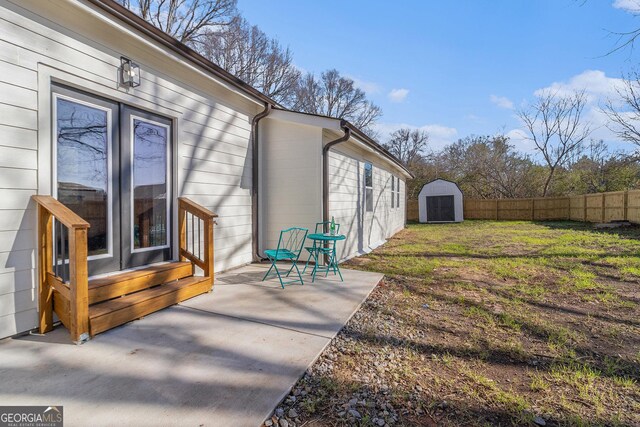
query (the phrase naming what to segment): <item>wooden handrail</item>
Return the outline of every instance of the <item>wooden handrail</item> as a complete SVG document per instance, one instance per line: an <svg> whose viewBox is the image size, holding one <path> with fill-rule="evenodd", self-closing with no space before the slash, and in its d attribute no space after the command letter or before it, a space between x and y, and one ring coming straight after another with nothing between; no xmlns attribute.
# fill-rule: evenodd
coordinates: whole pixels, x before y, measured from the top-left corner
<svg viewBox="0 0 640 427"><path fill-rule="evenodd" d="M179 197L178 214L179 238L179 253L182 260L187 259L202 269L205 276L211 279L211 284L213 287L214 273L214 220L218 215L198 204L184 197ZM200 237L200 231L203 231L203 246L197 245L198 250L196 254L194 222L191 223L192 247L188 249L187 244L188 223L187 225L187 212L202 221L202 228L198 224L198 240Z"/></svg>
<svg viewBox="0 0 640 427"><path fill-rule="evenodd" d="M196 203L185 197L178 197L179 204L179 208L183 209L194 215L195 215L204 220L209 219L217 218L219 216L206 208Z"/></svg>
<svg viewBox="0 0 640 427"><path fill-rule="evenodd" d="M53 327L53 311L55 310L58 316L69 330L73 341L80 344L89 338L88 296L88 235L89 223L51 196L31 196L38 206L38 253L39 287L39 327L40 333L49 332ZM53 268L53 218L68 228L69 254L69 285L63 283L55 274ZM54 290L64 302L60 307L54 306Z"/></svg>
<svg viewBox="0 0 640 427"><path fill-rule="evenodd" d="M31 197L33 200L52 214L57 220L70 229L89 228L90 224L66 206L51 196L41 195L35 195Z"/></svg>

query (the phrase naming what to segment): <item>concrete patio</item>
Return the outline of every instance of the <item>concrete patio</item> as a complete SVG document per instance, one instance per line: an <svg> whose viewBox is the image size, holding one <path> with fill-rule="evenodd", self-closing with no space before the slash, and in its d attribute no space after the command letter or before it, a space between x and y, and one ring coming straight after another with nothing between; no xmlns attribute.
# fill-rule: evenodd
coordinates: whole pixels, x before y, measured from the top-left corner
<svg viewBox="0 0 640 427"><path fill-rule="evenodd" d="M63 326L44 336L33 335L0 341L0 401L4 405L64 405L65 425L130 425L257 426L263 421L356 310L383 277L379 274L343 269L344 283L332 276L311 282L309 275L305 275L305 286L291 285L282 291L277 280L259 282L267 266L252 265L217 276L213 293L200 296L110 331L81 346L72 345Z"/></svg>

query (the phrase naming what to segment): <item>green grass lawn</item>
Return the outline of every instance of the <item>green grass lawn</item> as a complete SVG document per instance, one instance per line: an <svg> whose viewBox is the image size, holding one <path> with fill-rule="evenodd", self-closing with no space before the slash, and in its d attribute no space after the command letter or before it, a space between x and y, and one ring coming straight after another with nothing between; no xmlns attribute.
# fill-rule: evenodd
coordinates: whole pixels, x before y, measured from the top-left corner
<svg viewBox="0 0 640 427"><path fill-rule="evenodd" d="M550 425L640 425L640 227L598 231L588 224L564 222L533 223L520 222L467 221L460 224L434 225L411 225L370 255L348 261L345 267L384 273L386 277L317 364L330 362L330 369L315 370L300 381L308 392L300 402L301 422L311 425L381 424L394 425L533 425L537 416ZM359 407L360 419L353 419L339 409L352 396L365 396L376 403ZM394 420L387 413L396 413Z"/></svg>

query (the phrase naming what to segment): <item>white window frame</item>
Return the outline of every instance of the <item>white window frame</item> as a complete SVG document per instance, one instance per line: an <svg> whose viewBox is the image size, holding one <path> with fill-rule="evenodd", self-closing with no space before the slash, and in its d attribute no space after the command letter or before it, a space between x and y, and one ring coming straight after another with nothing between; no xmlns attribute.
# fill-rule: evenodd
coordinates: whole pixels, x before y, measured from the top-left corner
<svg viewBox="0 0 640 427"><path fill-rule="evenodd" d="M370 162L365 162L364 167L364 189L365 187L364 196L364 204L365 202L364 210L367 214L374 211L373 200L373 164ZM370 171L371 177L371 185L367 187L367 171ZM371 190L371 209L369 209L369 199L367 195L368 190Z"/></svg>
<svg viewBox="0 0 640 427"><path fill-rule="evenodd" d="M145 118L130 113L130 153L129 164L131 188L130 191L130 199L131 207L130 211L131 231L130 237L131 253L137 253L170 248L170 232L171 194L171 186L169 185L170 171L170 150L172 134L170 125ZM168 243L164 245L135 249L135 243L134 210L134 188L135 183L134 170L135 148L135 120L153 124L165 128L167 137L166 146L165 184L166 188L166 219L165 232L167 233L166 240Z"/></svg>
<svg viewBox="0 0 640 427"><path fill-rule="evenodd" d="M391 207L392 209L395 208L395 176L393 175L391 175Z"/></svg>

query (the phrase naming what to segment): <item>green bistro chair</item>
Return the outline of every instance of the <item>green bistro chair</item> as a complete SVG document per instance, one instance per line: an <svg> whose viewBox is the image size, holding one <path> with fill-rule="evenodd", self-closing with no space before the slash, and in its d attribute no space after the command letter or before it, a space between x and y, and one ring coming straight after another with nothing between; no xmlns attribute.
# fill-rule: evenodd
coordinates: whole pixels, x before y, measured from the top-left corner
<svg viewBox="0 0 640 427"><path fill-rule="evenodd" d="M303 270L303 274L305 273L308 266L313 257L314 262L316 263L320 262L320 255L324 255L331 256L333 253L333 246L337 242L330 242L326 247L320 242L314 240L313 246L304 248L309 252L309 256L306 262ZM314 234L318 234L329 233L331 222L332 221L316 222ZM335 232L338 236L340 228L340 224L337 223L335 224L336 228Z"/></svg>
<svg viewBox="0 0 640 427"><path fill-rule="evenodd" d="M297 263L303 248L306 238L308 232L307 228L293 227L281 231L277 249L266 250L265 254L271 262L271 266L261 281L265 281L274 269L283 289L285 284L297 283L304 284L301 274L298 268ZM283 281L283 277L277 265L277 261L290 261L292 265L286 273L284 277L288 277L295 267L295 269L299 279L295 279L290 281Z"/></svg>

